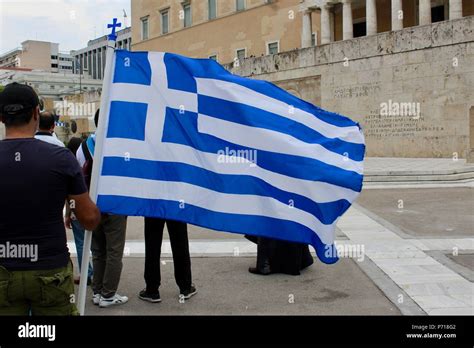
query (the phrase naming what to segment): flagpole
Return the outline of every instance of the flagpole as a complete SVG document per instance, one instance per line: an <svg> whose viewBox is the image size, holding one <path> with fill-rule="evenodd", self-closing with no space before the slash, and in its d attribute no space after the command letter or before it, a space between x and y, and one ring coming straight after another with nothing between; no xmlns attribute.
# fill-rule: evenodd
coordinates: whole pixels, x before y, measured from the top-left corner
<svg viewBox="0 0 474 348"><path fill-rule="evenodd" d="M105 137L108 120L110 104L109 97L109 89L112 79L113 72L115 65L114 55L117 36L116 35L116 28L121 26L114 17L113 24L108 24L108 28L112 28L112 32L108 36L105 67L101 98L98 126L95 135L95 142L94 159L91 178L91 183L89 193L92 200L95 204L97 202L98 186L98 180L102 167L102 162L103 145ZM84 238L83 253L78 298L77 305L80 315L84 315L87 289L87 282L92 235L92 231L86 229Z"/></svg>

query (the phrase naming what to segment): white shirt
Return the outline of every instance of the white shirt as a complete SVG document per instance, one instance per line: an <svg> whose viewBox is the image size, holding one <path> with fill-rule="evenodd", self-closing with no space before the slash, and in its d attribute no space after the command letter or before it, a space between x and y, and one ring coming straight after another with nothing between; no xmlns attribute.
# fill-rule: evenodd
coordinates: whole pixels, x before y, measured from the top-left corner
<svg viewBox="0 0 474 348"><path fill-rule="evenodd" d="M57 137L55 137L52 135L45 135L41 134L39 135L35 135L35 138L42 141L55 145L63 147L65 147L64 143L60 141Z"/></svg>
<svg viewBox="0 0 474 348"><path fill-rule="evenodd" d="M76 153L76 158L79 163L80 167L82 168L84 165L86 161L86 158L84 153L82 144L80 145Z"/></svg>

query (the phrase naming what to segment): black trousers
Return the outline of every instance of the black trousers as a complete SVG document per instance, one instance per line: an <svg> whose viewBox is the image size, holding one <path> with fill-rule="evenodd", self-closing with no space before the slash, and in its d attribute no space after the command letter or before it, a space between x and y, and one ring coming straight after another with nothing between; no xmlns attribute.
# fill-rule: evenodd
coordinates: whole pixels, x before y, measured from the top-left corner
<svg viewBox="0 0 474 348"><path fill-rule="evenodd" d="M145 218L145 270L144 275L147 291L156 291L161 284L160 259L164 227L165 221L168 229L173 259L175 279L177 284L181 291L188 290L191 286L192 282L191 265L187 228L186 223L177 221L154 218Z"/></svg>

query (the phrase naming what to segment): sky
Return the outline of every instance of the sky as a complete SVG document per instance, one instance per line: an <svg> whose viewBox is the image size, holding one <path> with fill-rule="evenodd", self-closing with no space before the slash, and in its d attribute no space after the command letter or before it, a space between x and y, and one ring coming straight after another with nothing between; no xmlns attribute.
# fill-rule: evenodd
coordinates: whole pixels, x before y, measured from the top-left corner
<svg viewBox="0 0 474 348"><path fill-rule="evenodd" d="M131 21L130 4L131 0L0 0L0 54L21 46L21 42L28 40L48 41L58 43L60 52L67 52L85 47L90 39L109 33L110 29L106 29L107 24L111 22L111 18L117 17L123 26L123 8L128 15L127 22L129 27Z"/></svg>

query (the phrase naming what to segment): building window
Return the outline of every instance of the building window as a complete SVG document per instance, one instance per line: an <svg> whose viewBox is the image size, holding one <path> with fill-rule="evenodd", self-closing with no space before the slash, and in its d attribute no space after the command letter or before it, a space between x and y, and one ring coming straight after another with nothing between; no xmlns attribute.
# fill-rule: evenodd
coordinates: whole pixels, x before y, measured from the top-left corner
<svg viewBox="0 0 474 348"><path fill-rule="evenodd" d="M141 19L141 36L142 40L147 40L149 36L149 18L147 17Z"/></svg>
<svg viewBox="0 0 474 348"><path fill-rule="evenodd" d="M367 36L366 35L367 31L366 30L367 23L365 18L360 21L356 23L353 24L353 36L354 38Z"/></svg>
<svg viewBox="0 0 474 348"><path fill-rule="evenodd" d="M432 20L433 23L443 21L445 20L445 6L443 5L439 5L441 6L436 6L431 8L431 12Z"/></svg>
<svg viewBox="0 0 474 348"><path fill-rule="evenodd" d="M191 3L185 3L186 4L183 4L184 19L183 17L184 23L183 21L184 27L190 27L192 24Z"/></svg>
<svg viewBox="0 0 474 348"><path fill-rule="evenodd" d="M237 49L236 52L236 58L240 61L241 61L246 58L246 49L244 48L242 49Z"/></svg>
<svg viewBox="0 0 474 348"><path fill-rule="evenodd" d="M236 11L241 11L245 10L245 0L236 0Z"/></svg>
<svg viewBox="0 0 474 348"><path fill-rule="evenodd" d="M216 5L217 0L208 0L208 19L211 20L216 18L217 14L217 3Z"/></svg>
<svg viewBox="0 0 474 348"><path fill-rule="evenodd" d="M56 60L58 59L58 56L56 55L51 55L51 59Z"/></svg>
<svg viewBox="0 0 474 348"><path fill-rule="evenodd" d="M267 45L267 54L270 55L276 54L279 53L279 42L277 41L273 42L269 42Z"/></svg>
<svg viewBox="0 0 474 348"><path fill-rule="evenodd" d="M58 64L51 64L51 67L54 68L58 68Z"/></svg>
<svg viewBox="0 0 474 348"><path fill-rule="evenodd" d="M312 33L311 38L311 44L312 46L316 46L317 42L317 38L316 33Z"/></svg>
<svg viewBox="0 0 474 348"><path fill-rule="evenodd" d="M161 12L161 33L163 34L167 34L169 31L169 11L167 10L165 10Z"/></svg>
<svg viewBox="0 0 474 348"><path fill-rule="evenodd" d="M211 59L215 61L218 61L218 57L216 53L215 55L213 55L209 56L209 59Z"/></svg>

